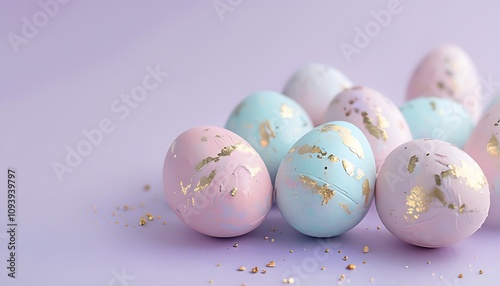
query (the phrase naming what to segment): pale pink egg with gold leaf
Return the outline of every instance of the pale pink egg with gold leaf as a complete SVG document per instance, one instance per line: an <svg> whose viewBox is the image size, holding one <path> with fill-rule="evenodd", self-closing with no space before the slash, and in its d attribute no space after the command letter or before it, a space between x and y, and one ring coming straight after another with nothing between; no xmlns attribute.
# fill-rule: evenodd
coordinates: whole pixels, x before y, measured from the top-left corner
<svg viewBox="0 0 500 286"><path fill-rule="evenodd" d="M200 126L188 130L177 137L168 150L164 161L163 182L166 200L169 206L179 219L194 230L207 235L217 237L232 237L246 234L259 226L266 217L272 206L272 192L273 188L270 177L263 160L249 143L235 133L223 128L211 126Z"/></svg>

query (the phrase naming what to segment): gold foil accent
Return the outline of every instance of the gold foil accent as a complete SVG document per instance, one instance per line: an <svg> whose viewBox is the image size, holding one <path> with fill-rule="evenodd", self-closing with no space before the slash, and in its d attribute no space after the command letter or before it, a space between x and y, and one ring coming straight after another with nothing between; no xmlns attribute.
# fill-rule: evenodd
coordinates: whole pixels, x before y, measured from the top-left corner
<svg viewBox="0 0 500 286"><path fill-rule="evenodd" d="M327 152L323 152L320 147L315 145L311 146L310 147L307 143L299 148L298 153L301 155L308 153L312 153L313 154L317 153L318 155L317 154L318 159L320 159L324 158L322 157L327 155Z"/></svg>
<svg viewBox="0 0 500 286"><path fill-rule="evenodd" d="M435 174L435 181L437 186L441 186L442 183L441 178L439 175Z"/></svg>
<svg viewBox="0 0 500 286"><path fill-rule="evenodd" d="M335 131L341 137L343 144L347 146L350 150L353 153L357 155L360 159L364 159L364 152L360 142L351 134L351 130L341 126L333 124L326 124L320 128L320 131L324 133L331 131Z"/></svg>
<svg viewBox="0 0 500 286"><path fill-rule="evenodd" d="M466 185L472 188L477 191L483 187L487 182L486 178L477 164L472 165L468 165L465 161L461 160L461 167L453 165L447 165L451 169L446 170L441 173L441 177L443 178L447 176L452 175L456 178L461 179L459 178L464 178L466 182Z"/></svg>
<svg viewBox="0 0 500 286"><path fill-rule="evenodd" d="M462 204L459 209L459 213L463 213L465 209L466 205L464 204Z"/></svg>
<svg viewBox="0 0 500 286"><path fill-rule="evenodd" d="M291 153L295 152L296 148L294 147L290 149L289 152L290 153Z"/></svg>
<svg viewBox="0 0 500 286"><path fill-rule="evenodd" d="M486 148L487 152L492 156L490 157L496 157L500 156L500 147L498 139L493 133L491 137L491 138L487 144Z"/></svg>
<svg viewBox="0 0 500 286"><path fill-rule="evenodd" d="M332 154L331 153L328 157L328 159L332 162L336 162L340 161L340 159L334 155Z"/></svg>
<svg viewBox="0 0 500 286"><path fill-rule="evenodd" d="M314 180L308 176L304 175L300 175L299 178L302 183L305 187L314 191L323 197L323 201L322 201L321 205L328 204L328 201L335 195L335 191L329 188L328 189L328 184L324 184L320 186L317 181Z"/></svg>
<svg viewBox="0 0 500 286"><path fill-rule="evenodd" d="M363 170L358 168L357 171L356 180L359 180L365 176L365 174Z"/></svg>
<svg viewBox="0 0 500 286"><path fill-rule="evenodd" d="M413 155L410 159L408 165L407 170L408 168L409 173L413 173L414 170L417 162L418 162L418 157L415 155Z"/></svg>
<svg viewBox="0 0 500 286"><path fill-rule="evenodd" d="M369 181L366 177L365 179L362 186L362 196L365 196L365 200L364 204L366 207L366 203L367 205L369 199L369 195L371 190L369 183Z"/></svg>
<svg viewBox="0 0 500 286"><path fill-rule="evenodd" d="M372 120L373 119L369 118L367 112L362 112L361 114L363 118L363 122L365 126L365 127L369 132L372 135L378 139L382 139L387 142L388 136L388 135L385 129L389 127L389 123L387 121L382 115L377 113L376 115L377 119L377 124L375 125Z"/></svg>
<svg viewBox="0 0 500 286"><path fill-rule="evenodd" d="M238 191L236 187L232 189L230 193L232 197L233 195L233 197L237 194L237 190Z"/></svg>
<svg viewBox="0 0 500 286"><path fill-rule="evenodd" d="M435 198L439 200L443 205L444 206L446 206L445 196L443 192L439 189L436 187L435 187L430 195L432 197L430 198Z"/></svg>
<svg viewBox="0 0 500 286"><path fill-rule="evenodd" d="M241 142L237 142L236 144L223 147L216 157L210 157L204 158L201 162L196 165L195 170L199 171L205 166L212 162L218 162L220 159L220 157L230 156L233 151L235 150L239 150L243 152L250 153L255 153L255 150L254 150L250 147L240 143Z"/></svg>
<svg viewBox="0 0 500 286"><path fill-rule="evenodd" d="M208 140L206 136L203 136L203 138L202 136L200 140L203 142L207 142Z"/></svg>
<svg viewBox="0 0 500 286"><path fill-rule="evenodd" d="M347 175L348 174L349 176L353 176L354 172L354 165L352 163L345 159L342 160L342 165Z"/></svg>
<svg viewBox="0 0 500 286"><path fill-rule="evenodd" d="M448 205L448 208L452 210L457 208L457 206L455 204L451 203Z"/></svg>
<svg viewBox="0 0 500 286"><path fill-rule="evenodd" d="M182 181L180 181L180 186L183 194L186 195L188 190L191 186L191 184L186 184L188 185L184 186Z"/></svg>
<svg viewBox="0 0 500 286"><path fill-rule="evenodd" d="M286 104L282 104L284 105L281 105L281 109L280 114L282 118L291 118L293 115L293 109L287 105Z"/></svg>
<svg viewBox="0 0 500 286"><path fill-rule="evenodd" d="M259 133L261 138L260 142L261 146L266 147L268 146L271 138L275 138L276 136L274 130L273 130L269 121L270 120L266 120L259 125Z"/></svg>
<svg viewBox="0 0 500 286"><path fill-rule="evenodd" d="M348 214L346 215L350 215L351 214L349 208L348 210L348 206L347 204L339 203L339 206L343 208L343 210Z"/></svg>
<svg viewBox="0 0 500 286"><path fill-rule="evenodd" d="M436 109L436 103L433 101L431 101L430 104L433 111L437 110Z"/></svg>
<svg viewBox="0 0 500 286"><path fill-rule="evenodd" d="M203 176L197 184L193 191L196 192L204 190L212 181L214 179L216 172L215 168L214 170L210 171L212 172L208 175L208 177Z"/></svg>
<svg viewBox="0 0 500 286"><path fill-rule="evenodd" d="M431 203L432 197L428 196L422 186L415 186L410 192L406 199L407 212L404 216L407 221L413 222L417 220L421 214L427 212L429 208L429 204Z"/></svg>
<svg viewBox="0 0 500 286"><path fill-rule="evenodd" d="M206 157L208 158L204 158L200 163L196 164L198 165L194 168L198 171L200 171L203 167L212 162L218 162L220 158L218 157Z"/></svg>

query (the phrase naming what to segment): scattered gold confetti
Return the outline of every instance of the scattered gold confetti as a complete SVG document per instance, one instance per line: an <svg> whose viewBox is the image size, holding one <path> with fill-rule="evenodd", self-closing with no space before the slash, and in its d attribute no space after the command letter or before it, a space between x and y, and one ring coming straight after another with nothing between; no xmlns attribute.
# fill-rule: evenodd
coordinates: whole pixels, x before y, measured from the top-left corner
<svg viewBox="0 0 500 286"><path fill-rule="evenodd" d="M129 209L128 205L124 205L124 208L123 206L124 211L127 211Z"/></svg>
<svg viewBox="0 0 500 286"><path fill-rule="evenodd" d="M148 213L146 213L146 215L149 221L150 221L154 220L154 216L152 214Z"/></svg>
<svg viewBox="0 0 500 286"><path fill-rule="evenodd" d="M246 267L242 266L237 269L239 271L246 271Z"/></svg>
<svg viewBox="0 0 500 286"><path fill-rule="evenodd" d="M262 274L266 274L267 272L265 269L261 271Z"/></svg>
<svg viewBox="0 0 500 286"><path fill-rule="evenodd" d="M342 253L342 250L338 250L338 253Z"/></svg>
<svg viewBox="0 0 500 286"><path fill-rule="evenodd" d="M346 269L350 270L354 270L356 267L356 265L354 264L351 264L347 265Z"/></svg>
<svg viewBox="0 0 500 286"><path fill-rule="evenodd" d="M363 248L363 253L368 253L369 251L369 247L365 245Z"/></svg>
<svg viewBox="0 0 500 286"><path fill-rule="evenodd" d="M329 253L330 252L329 248L326 248L325 251L325 253Z"/></svg>
<svg viewBox="0 0 500 286"><path fill-rule="evenodd" d="M339 278L340 281L343 281L345 278L345 274L341 274Z"/></svg>
<svg viewBox="0 0 500 286"><path fill-rule="evenodd" d="M273 239L272 237L271 242L274 243L275 241L274 237Z"/></svg>
<svg viewBox="0 0 500 286"><path fill-rule="evenodd" d="M209 284L213 284L214 282L213 278L212 280L211 278L209 281Z"/></svg>
<svg viewBox="0 0 500 286"><path fill-rule="evenodd" d="M289 278L288 281L289 284L293 284L294 282L294 278Z"/></svg>
<svg viewBox="0 0 500 286"><path fill-rule="evenodd" d="M323 266L319 269L324 270L327 268L324 266Z"/></svg>
<svg viewBox="0 0 500 286"><path fill-rule="evenodd" d="M409 172L409 173L413 173L414 170L416 166L416 164L418 161L418 157L415 155L413 155L410 159L408 164L407 169Z"/></svg>
<svg viewBox="0 0 500 286"><path fill-rule="evenodd" d="M289 283L288 282L288 278L287 280L286 278L281 281L285 284Z"/></svg>
<svg viewBox="0 0 500 286"><path fill-rule="evenodd" d="M431 264L431 262L429 261L427 261L427 264Z"/></svg>
<svg viewBox="0 0 500 286"><path fill-rule="evenodd" d="M218 263L217 262L216 267L220 267L221 265L222 264Z"/></svg>
<svg viewBox="0 0 500 286"><path fill-rule="evenodd" d="M484 273L483 270L479 270L479 274L482 275Z"/></svg>
<svg viewBox="0 0 500 286"><path fill-rule="evenodd" d="M266 267L275 267L275 262L274 261L270 261L267 265L266 263Z"/></svg>
<svg viewBox="0 0 500 286"><path fill-rule="evenodd" d="M365 260L364 259L362 263L365 264L368 262Z"/></svg>
<svg viewBox="0 0 500 286"><path fill-rule="evenodd" d="M144 186L144 190L146 191L149 191L151 188L149 184L147 184Z"/></svg>
<svg viewBox="0 0 500 286"><path fill-rule="evenodd" d="M463 274L461 272L458 276L458 278L463 278Z"/></svg>
<svg viewBox="0 0 500 286"><path fill-rule="evenodd" d="M380 230L382 228L379 226L377 226L377 229Z"/></svg>
<svg viewBox="0 0 500 286"><path fill-rule="evenodd" d="M157 218L160 219L163 217L161 215L157 215Z"/></svg>
<svg viewBox="0 0 500 286"><path fill-rule="evenodd" d="M142 218L139 220L139 224L140 226L144 226L146 223L146 219Z"/></svg>
<svg viewBox="0 0 500 286"><path fill-rule="evenodd" d="M345 261L349 260L348 259L348 256L344 256L343 259Z"/></svg>
<svg viewBox="0 0 500 286"><path fill-rule="evenodd" d="M235 248L239 247L238 246L238 243L234 243L233 246Z"/></svg>
<svg viewBox="0 0 500 286"><path fill-rule="evenodd" d="M165 221L164 220L163 225L166 225L168 223Z"/></svg>
<svg viewBox="0 0 500 286"><path fill-rule="evenodd" d="M293 253L293 249L290 249L289 252L292 253Z"/></svg>
<svg viewBox="0 0 500 286"><path fill-rule="evenodd" d="M251 271L253 273L257 273L258 271L258 267L256 266L257 267L253 267Z"/></svg>

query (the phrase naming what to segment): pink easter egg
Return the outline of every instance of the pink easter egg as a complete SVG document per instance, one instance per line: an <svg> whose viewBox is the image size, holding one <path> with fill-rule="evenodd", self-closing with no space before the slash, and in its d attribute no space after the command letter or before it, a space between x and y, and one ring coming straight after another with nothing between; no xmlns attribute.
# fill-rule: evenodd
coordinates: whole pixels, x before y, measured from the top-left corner
<svg viewBox="0 0 500 286"><path fill-rule="evenodd" d="M201 126L190 129L179 135L171 145L165 157L163 176L164 191L168 205L182 222L198 232L215 237L232 237L246 234L259 226L266 217L272 206L272 183L264 162L251 145L242 138L229 130L212 126Z"/></svg>

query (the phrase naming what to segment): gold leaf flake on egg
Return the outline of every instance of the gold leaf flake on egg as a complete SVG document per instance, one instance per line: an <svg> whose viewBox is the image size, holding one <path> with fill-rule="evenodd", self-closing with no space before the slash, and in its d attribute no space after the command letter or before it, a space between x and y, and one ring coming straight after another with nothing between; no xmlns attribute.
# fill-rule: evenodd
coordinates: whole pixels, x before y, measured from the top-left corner
<svg viewBox="0 0 500 286"><path fill-rule="evenodd" d="M369 181L366 177L365 179L362 186L362 196L365 196L365 200L364 205L365 205L365 207L368 202L371 189L370 186Z"/></svg>
<svg viewBox="0 0 500 286"><path fill-rule="evenodd" d="M212 162L217 162L219 161L221 157L225 157L230 156L233 151L238 150L247 153L256 153L256 151L252 148L243 144L239 142L237 142L233 145L231 145L223 147L217 155L216 157L212 157L210 156L206 158L204 158L201 162L196 165L195 170L199 171L204 167Z"/></svg>
<svg viewBox="0 0 500 286"><path fill-rule="evenodd" d="M203 142L207 142L208 140L206 136L203 136L203 138L202 136L200 140Z"/></svg>
<svg viewBox="0 0 500 286"><path fill-rule="evenodd" d="M435 198L439 200L443 205L444 206L446 206L445 196L443 192L439 189L436 187L435 187L430 195L432 197L430 198Z"/></svg>
<svg viewBox="0 0 500 286"><path fill-rule="evenodd" d="M420 215L427 212L432 199L432 197L428 196L422 186L415 186L410 192L410 193L406 198L407 213L404 216L406 220L410 222L414 222L418 219Z"/></svg>
<svg viewBox="0 0 500 286"><path fill-rule="evenodd" d="M233 197L237 194L237 190L238 191L236 187L232 189L230 193L232 197L233 195Z"/></svg>
<svg viewBox="0 0 500 286"><path fill-rule="evenodd" d="M409 172L409 173L413 173L414 170L416 166L416 164L418 161L418 157L415 155L413 155L410 159L408 164L407 169Z"/></svg>
<svg viewBox="0 0 500 286"><path fill-rule="evenodd" d="M362 179L365 175L364 171L363 170L358 168L357 171L356 180L358 180Z"/></svg>
<svg viewBox="0 0 500 286"><path fill-rule="evenodd" d="M280 113L281 117L284 118L291 118L293 115L293 109L287 105L286 104L282 104L281 106Z"/></svg>
<svg viewBox="0 0 500 286"><path fill-rule="evenodd" d="M488 152L491 156L492 157L496 157L500 156L500 147L498 139L493 133L489 141L486 146L487 153Z"/></svg>
<svg viewBox="0 0 500 286"><path fill-rule="evenodd" d="M276 135L268 119L259 125L259 133L261 138L260 142L261 146L266 147L269 145L271 138L275 138L277 136Z"/></svg>
<svg viewBox="0 0 500 286"><path fill-rule="evenodd" d="M312 190L312 191L317 193L322 196L323 200L321 204L321 205L328 204L328 201L333 198L334 194L335 196L335 191L329 188L328 189L328 184L323 184L321 187L318 183L318 182L308 176L304 175L300 175L299 178L303 185L307 188Z"/></svg>
<svg viewBox="0 0 500 286"><path fill-rule="evenodd" d="M351 152L358 156L360 159L364 159L364 152L360 142L351 134L351 130L347 128L338 125L332 124L326 124L320 128L320 131L324 133L331 131L334 131L341 137L343 144L349 148Z"/></svg>
<svg viewBox="0 0 500 286"><path fill-rule="evenodd" d="M188 190L191 186L191 183L186 185L187 186L184 186L182 181L180 181L180 186L183 194L186 195Z"/></svg>
<svg viewBox="0 0 500 286"><path fill-rule="evenodd" d="M339 203L339 206L343 208L343 210L348 214L346 215L350 215L351 214L349 209L348 208L348 204Z"/></svg>
<svg viewBox="0 0 500 286"><path fill-rule="evenodd" d="M347 175L348 174L349 176L353 176L354 172L354 168L355 168L353 164L347 160L345 159L342 160L342 165Z"/></svg>
<svg viewBox="0 0 500 286"><path fill-rule="evenodd" d="M368 116L367 112L362 112L361 114L363 118L363 122L365 126L365 127L371 135L378 139L382 139L387 142L388 136L388 135L385 129L389 127L389 124L387 120L380 114L376 114L377 120L377 124L374 124L372 119Z"/></svg>
<svg viewBox="0 0 500 286"><path fill-rule="evenodd" d="M207 177L203 176L199 181L193 191L196 192L201 191L207 187L212 181L214 178L216 174L216 170L215 169L211 171L211 172Z"/></svg>
<svg viewBox="0 0 500 286"><path fill-rule="evenodd" d="M334 155L332 154L331 153L328 157L328 159L332 162L336 162L340 161L340 159Z"/></svg>
<svg viewBox="0 0 500 286"><path fill-rule="evenodd" d="M435 181L437 186L441 186L442 182L441 181L441 177L439 175L435 174Z"/></svg>
<svg viewBox="0 0 500 286"><path fill-rule="evenodd" d="M430 104L433 111L437 110L436 109L436 103L433 101L431 101Z"/></svg>
<svg viewBox="0 0 500 286"><path fill-rule="evenodd" d="M452 203L451 202L448 206L449 209L453 210L457 208L458 207L454 204Z"/></svg>
<svg viewBox="0 0 500 286"><path fill-rule="evenodd" d="M294 147L290 149L289 152L290 153L291 153L295 152L296 148L297 147Z"/></svg>
<svg viewBox="0 0 500 286"><path fill-rule="evenodd" d="M466 205L464 204L462 204L459 209L459 213L463 213L465 211Z"/></svg>
<svg viewBox="0 0 500 286"><path fill-rule="evenodd" d="M200 163L196 164L198 165L194 168L198 171L200 171L203 167L212 162L217 162L219 161L219 157L206 157L208 158L204 158Z"/></svg>
<svg viewBox="0 0 500 286"><path fill-rule="evenodd" d="M316 158L321 159L324 158L322 157L327 155L327 152L322 151L320 147L315 145L311 146L307 144L305 144L298 149L298 153L301 155L309 153L314 154L318 154Z"/></svg>
<svg viewBox="0 0 500 286"><path fill-rule="evenodd" d="M466 185L472 188L476 191L480 190L482 188L487 184L487 180L482 171L477 163L470 165L465 162L466 161L461 160L461 166L449 165L448 166L450 169L441 172L441 177L444 178L451 175L458 179L465 179Z"/></svg>

